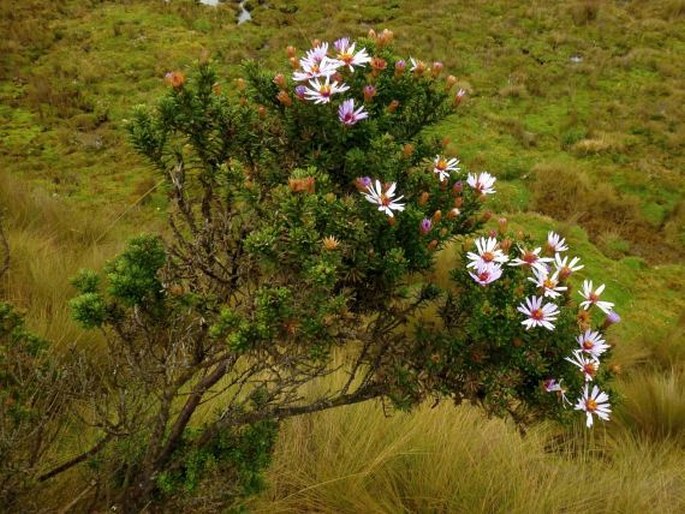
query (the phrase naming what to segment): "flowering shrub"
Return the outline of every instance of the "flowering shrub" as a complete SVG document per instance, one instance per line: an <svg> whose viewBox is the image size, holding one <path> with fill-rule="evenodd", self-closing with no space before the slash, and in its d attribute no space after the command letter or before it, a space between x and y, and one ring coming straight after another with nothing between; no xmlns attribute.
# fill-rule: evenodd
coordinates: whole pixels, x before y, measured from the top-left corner
<svg viewBox="0 0 685 514"><path fill-rule="evenodd" d="M465 264L455 263L452 286L438 285L432 278L436 252L448 243L479 230L490 217L480 209L497 184L490 172L466 172L442 142L424 130L453 112L465 98L452 76L443 77L443 65L395 55L389 45L393 35L386 31L353 42L344 37L331 44L318 42L301 56L290 46L287 51L292 70L274 74L253 63L245 64L245 78L224 94L213 64L204 59L190 78L177 71L166 76L170 89L154 110L139 109L130 127L133 144L163 176L171 202L169 241L143 235L107 267L105 281L87 274L74 281L82 294L72 302L76 320L107 332L116 379L109 384L112 405L99 425L113 439L107 459L113 476L126 477L115 486L124 506L131 510L154 498L180 505L198 486L198 477L214 472L230 478L231 486L220 491L225 505L254 490L255 481L234 470L247 469L254 478L267 463L279 419L380 397L404 409L431 397L473 401L499 415L511 414L521 422L563 413L567 394L588 383L574 366L598 380L597 357L608 350L599 334L591 331L577 344L578 323L567 271L578 267L553 252L525 251L531 242L481 238ZM606 418L604 393L586 389L576 408ZM602 307L597 291L588 283L582 307ZM323 386L320 381L335 371L345 377L340 387ZM215 410L198 421L198 407L209 401ZM591 317L583 316L580 326L589 331ZM547 268L555 256L558 268Z"/></svg>

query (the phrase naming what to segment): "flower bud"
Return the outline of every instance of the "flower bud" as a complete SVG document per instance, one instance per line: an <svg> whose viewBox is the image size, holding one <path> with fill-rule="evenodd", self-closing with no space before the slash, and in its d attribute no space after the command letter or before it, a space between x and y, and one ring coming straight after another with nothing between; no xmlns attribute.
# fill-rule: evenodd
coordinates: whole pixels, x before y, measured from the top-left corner
<svg viewBox="0 0 685 514"><path fill-rule="evenodd" d="M482 221L485 222L489 221L492 217L493 213L489 210L482 213L481 218Z"/></svg>
<svg viewBox="0 0 685 514"><path fill-rule="evenodd" d="M498 220L498 227L500 234L502 234L506 233L508 226L508 219L504 217L500 217Z"/></svg>
<svg viewBox="0 0 685 514"><path fill-rule="evenodd" d="M507 239L502 240L499 244L499 245L501 249L505 254L508 253L513 243L512 240L507 238Z"/></svg>
<svg viewBox="0 0 685 514"><path fill-rule="evenodd" d="M388 106L387 110L388 110L389 113L394 113L397 109L400 103L398 100L392 100Z"/></svg>
<svg viewBox="0 0 685 514"><path fill-rule="evenodd" d="M414 71L415 76L421 76L424 72L426 68L425 62L421 61L417 61L415 67L413 71Z"/></svg>
<svg viewBox="0 0 685 514"><path fill-rule="evenodd" d="M446 237L448 233L448 229L443 227L439 232L440 236L443 238L445 238Z"/></svg>
<svg viewBox="0 0 685 514"><path fill-rule="evenodd" d="M315 177L307 177L302 179L289 179L288 184L292 192L299 192L314 193L315 189Z"/></svg>
<svg viewBox="0 0 685 514"><path fill-rule="evenodd" d="M237 79L236 80L236 87L238 91L244 91L246 87L246 83L244 79L240 78L239 78Z"/></svg>
<svg viewBox="0 0 685 514"><path fill-rule="evenodd" d="M453 75L449 75L446 79L446 90L448 90L452 88L457 82L457 78Z"/></svg>
<svg viewBox="0 0 685 514"><path fill-rule="evenodd" d="M435 240L432 240L428 243L427 248L432 251L436 249L438 245L438 241L434 239Z"/></svg>
<svg viewBox="0 0 685 514"><path fill-rule="evenodd" d="M295 57L290 57L289 60L290 65L293 70L297 70L300 66L300 64L297 58Z"/></svg>
<svg viewBox="0 0 685 514"><path fill-rule="evenodd" d="M590 328L590 324L591 320L590 312L588 310L580 309L577 315L577 321L579 326L582 330L586 330Z"/></svg>
<svg viewBox="0 0 685 514"><path fill-rule="evenodd" d="M221 85L217 82L212 85L212 92L217 96L221 94Z"/></svg>
<svg viewBox="0 0 685 514"><path fill-rule="evenodd" d="M435 224L439 223L442 217L442 214L440 210L436 210L433 215L432 218L433 223Z"/></svg>
<svg viewBox="0 0 685 514"><path fill-rule="evenodd" d="M373 57L370 62L370 67L371 65L373 75L376 76L381 72L379 71L385 70L387 66L387 62L383 59L378 57Z"/></svg>
<svg viewBox="0 0 685 514"><path fill-rule="evenodd" d="M291 106L292 104L292 100L291 98L286 91L282 90L278 93L277 97L278 101L283 105L287 107Z"/></svg>
<svg viewBox="0 0 685 514"><path fill-rule="evenodd" d="M410 158L414 152L414 146L410 143L405 143L407 144L403 145L402 152L404 157L406 158Z"/></svg>
<svg viewBox="0 0 685 514"><path fill-rule="evenodd" d="M183 73L179 71L168 72L165 76L165 80L172 88L177 89L181 89L185 82L185 77Z"/></svg>
<svg viewBox="0 0 685 514"><path fill-rule="evenodd" d="M602 326L603 329L607 329L610 326L621 322L621 318L619 314L614 311L612 311L608 313Z"/></svg>
<svg viewBox="0 0 685 514"><path fill-rule="evenodd" d="M367 34L367 37L370 39L375 41L377 39L377 35L375 31L376 30L370 29Z"/></svg>
<svg viewBox="0 0 685 514"><path fill-rule="evenodd" d="M460 194L463 190L463 182L461 181L456 181L453 186L452 190L454 194Z"/></svg>
<svg viewBox="0 0 685 514"><path fill-rule="evenodd" d="M278 73L274 76L273 83L275 84L281 88L282 89L286 88L286 83L284 75L282 73Z"/></svg>
<svg viewBox="0 0 685 514"><path fill-rule="evenodd" d="M306 86L302 85L297 85L294 90L296 97L300 100L304 100L305 98Z"/></svg>
<svg viewBox="0 0 685 514"><path fill-rule="evenodd" d="M266 117L266 113L267 113L266 109L264 106L260 105L258 108L258 113L259 117L263 119L264 118Z"/></svg>
<svg viewBox="0 0 685 514"><path fill-rule="evenodd" d="M355 187L360 191L366 191L369 186L371 186L372 182L371 178L367 176L363 176L365 177L358 177L355 181Z"/></svg>
<svg viewBox="0 0 685 514"><path fill-rule="evenodd" d="M432 222L429 218L424 218L420 223L419 230L422 235L425 235L432 230Z"/></svg>
<svg viewBox="0 0 685 514"><path fill-rule="evenodd" d="M378 35L377 36L377 44L378 44L380 48L392 42L394 36L393 32L387 29L383 29L383 31Z"/></svg>
<svg viewBox="0 0 685 514"><path fill-rule="evenodd" d="M406 67L406 62L403 60L399 60L395 62L395 74L394 72L395 77L399 77L403 75L405 71Z"/></svg>
<svg viewBox="0 0 685 514"><path fill-rule="evenodd" d="M496 238L497 236L497 231L495 229L491 229L488 233L488 237L492 238Z"/></svg>
<svg viewBox="0 0 685 514"><path fill-rule="evenodd" d="M459 208L461 208L463 205L463 201L464 203L463 197L459 196L454 199L454 207Z"/></svg>
<svg viewBox="0 0 685 514"><path fill-rule="evenodd" d="M461 103L465 95L466 95L466 91L463 89L459 89L459 90L456 95L454 101L454 105L457 106Z"/></svg>
<svg viewBox="0 0 685 514"><path fill-rule="evenodd" d="M452 220L458 217L460 214L461 213L459 209L455 207L450 210L447 216L448 219Z"/></svg>
<svg viewBox="0 0 685 514"><path fill-rule="evenodd" d="M297 51L295 47L291 45L290 45L286 47L286 53L287 57L291 58L296 57L296 55Z"/></svg>
<svg viewBox="0 0 685 514"><path fill-rule="evenodd" d="M363 91L364 100L369 103L376 95L376 90L375 86L369 84L369 85L364 86Z"/></svg>
<svg viewBox="0 0 685 514"><path fill-rule="evenodd" d="M622 369L619 363L613 363L608 366L609 371L614 375L619 375L622 373Z"/></svg>
<svg viewBox="0 0 685 514"><path fill-rule="evenodd" d="M423 191L419 197L418 204L420 206L425 206L428 201L430 196L429 194L430 193Z"/></svg>
<svg viewBox="0 0 685 514"><path fill-rule="evenodd" d="M433 78L435 78L440 75L445 65L441 62L437 62L437 61L433 63L431 70L431 74Z"/></svg>

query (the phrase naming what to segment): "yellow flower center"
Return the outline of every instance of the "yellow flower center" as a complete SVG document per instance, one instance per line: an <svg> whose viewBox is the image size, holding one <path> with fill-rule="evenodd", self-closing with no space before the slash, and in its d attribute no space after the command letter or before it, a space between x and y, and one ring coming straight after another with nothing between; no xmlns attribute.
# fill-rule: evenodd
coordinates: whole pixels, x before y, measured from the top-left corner
<svg viewBox="0 0 685 514"><path fill-rule="evenodd" d="M585 364L583 368L584 373L590 376L590 377L594 377L595 374L597 370L595 364L590 362L590 363Z"/></svg>
<svg viewBox="0 0 685 514"><path fill-rule="evenodd" d="M494 260L494 254L491 252L484 252L482 255L482 260L485 262L490 262Z"/></svg>
<svg viewBox="0 0 685 514"><path fill-rule="evenodd" d="M582 345L583 349L588 350L592 349L594 346L593 342L590 340L584 340Z"/></svg>
<svg viewBox="0 0 685 514"><path fill-rule="evenodd" d="M596 401L590 398L588 399L587 399L585 404L586 410L589 412L595 412L598 406Z"/></svg>
<svg viewBox="0 0 685 514"><path fill-rule="evenodd" d="M544 317L543 311L540 309L536 309L531 312L531 318L535 320L542 320Z"/></svg>

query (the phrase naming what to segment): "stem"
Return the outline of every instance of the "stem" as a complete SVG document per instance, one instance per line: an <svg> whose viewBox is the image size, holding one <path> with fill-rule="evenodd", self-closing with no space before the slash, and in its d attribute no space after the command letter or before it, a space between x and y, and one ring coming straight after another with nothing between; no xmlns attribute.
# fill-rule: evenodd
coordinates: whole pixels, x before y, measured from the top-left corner
<svg viewBox="0 0 685 514"><path fill-rule="evenodd" d="M97 444L90 449L55 468L41 475L37 478L38 482L43 482L56 476L82 462L101 451L105 446L109 442L114 438L115 434L109 433L103 438Z"/></svg>

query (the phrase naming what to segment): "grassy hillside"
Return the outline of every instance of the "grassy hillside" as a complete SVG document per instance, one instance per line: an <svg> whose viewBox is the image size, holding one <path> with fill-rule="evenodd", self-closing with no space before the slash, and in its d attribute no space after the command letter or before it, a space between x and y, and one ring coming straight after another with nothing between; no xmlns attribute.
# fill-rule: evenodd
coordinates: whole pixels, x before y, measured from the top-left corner
<svg viewBox="0 0 685 514"><path fill-rule="evenodd" d="M289 43L306 50L314 37L324 40L386 28L394 30L397 50L428 61L440 60L470 94L458 113L437 129L468 169L492 171L500 180L492 209L518 227L541 237L550 229L559 230L586 264L585 272L607 283L608 294L625 321L611 333L624 401L615 422L590 434L541 426L523 439L506 423L482 419L474 409L443 406L385 419L379 405L364 405L291 422L285 428L270 477L273 487L254 506L256 511L303 512L545 512L598 510L608 512L685 511L685 316L685 175L685 0L548 2L409 0L322 3L303 0L251 1L253 22L236 26L237 5L203 6L191 0L30 0L0 3L0 200L13 252L11 272L0 282L0 294L26 309L30 326L62 347L90 342L70 320L65 304L71 294L68 279L79 267L100 267L132 233L164 230L165 195L155 189L159 180L126 142L125 123L134 105L153 101L163 90L166 71L187 69L205 51L220 64L224 89L233 89L243 58L256 59L270 67L286 68L285 48ZM57 493L55 503L69 503ZM69 487L84 489L77 479Z"/></svg>

